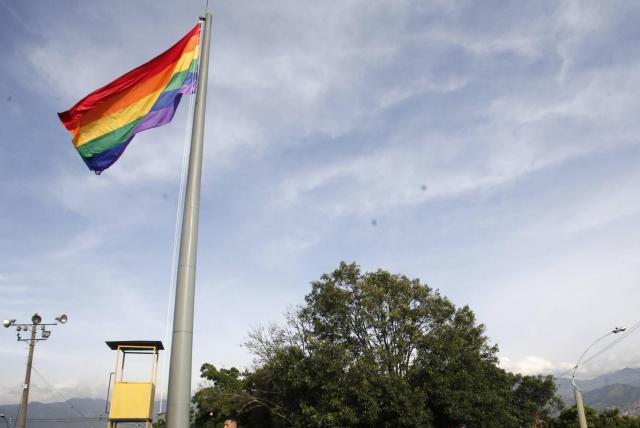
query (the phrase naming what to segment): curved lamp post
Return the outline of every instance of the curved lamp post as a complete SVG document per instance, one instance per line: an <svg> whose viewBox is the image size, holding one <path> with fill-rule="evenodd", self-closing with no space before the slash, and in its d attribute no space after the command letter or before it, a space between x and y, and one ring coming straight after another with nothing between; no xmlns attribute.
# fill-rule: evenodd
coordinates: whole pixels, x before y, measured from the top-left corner
<svg viewBox="0 0 640 428"><path fill-rule="evenodd" d="M579 387L575 384L575 376L578 369L582 361L589 351L598 343L609 336L616 333L624 332L627 328L615 327L613 330L604 335L600 337L587 347L578 360L574 367L571 379L571 384L574 389L574 393L576 401L576 404L580 426L580 428L587 428L586 418L583 404L581 391Z"/></svg>
<svg viewBox="0 0 640 428"><path fill-rule="evenodd" d="M33 359L33 355L36 342L46 340L50 337L51 331L46 329L46 326L51 326L66 323L68 319L67 315L63 314L55 318L56 323L42 323L42 317L36 313L31 317L31 323L16 323L16 319L8 319L1 322L5 328L15 327L18 341L28 342L29 346L29 350L27 367L23 389L19 415L17 421L18 428L26 428L27 409L32 365ZM29 337L22 339L22 333L26 334L30 331ZM7 421L5 416L5 423Z"/></svg>

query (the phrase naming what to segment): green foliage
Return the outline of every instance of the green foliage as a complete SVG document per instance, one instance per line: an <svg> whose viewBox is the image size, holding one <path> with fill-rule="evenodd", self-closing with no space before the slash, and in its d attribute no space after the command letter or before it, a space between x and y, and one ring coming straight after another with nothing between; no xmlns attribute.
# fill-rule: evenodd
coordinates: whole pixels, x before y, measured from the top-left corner
<svg viewBox="0 0 640 428"><path fill-rule="evenodd" d="M640 428L640 417L621 415L618 409L607 409L598 414L596 410L585 405L585 414L587 422L587 426L591 428ZM579 428L578 412L576 406L563 408L559 416L551 420L549 426L553 428Z"/></svg>
<svg viewBox="0 0 640 428"><path fill-rule="evenodd" d="M539 424L543 422L550 422L552 413L555 413L563 407L562 399L555 395L556 386L552 376L529 376L513 375L514 385L512 400L514 407L516 420L520 426L525 426L533 421Z"/></svg>
<svg viewBox="0 0 640 428"><path fill-rule="evenodd" d="M271 412L277 413L277 407L261 396L255 389L255 383L259 376L254 373L248 372L241 373L237 368L225 369L219 369L209 364L204 364L201 368L201 377L209 382L210 386L201 389L194 395L193 400L197 410L195 416L194 426L205 428L222 428L225 420L230 417L238 420L240 425L266 427L279 426L271 422Z"/></svg>
<svg viewBox="0 0 640 428"><path fill-rule="evenodd" d="M562 409L561 413L555 420L553 426L555 428L579 428L578 412L576 406L566 408ZM591 427L595 426L598 420L598 415L596 410L590 407L585 406L585 413L587 425Z"/></svg>
<svg viewBox="0 0 640 428"><path fill-rule="evenodd" d="M418 280L380 270L363 274L357 265L342 263L338 269L314 282L303 306L289 314L286 325L257 329L251 332L248 346L256 356L256 370L241 373L235 369L218 369L205 363L201 375L210 383L195 394L196 427L215 427L229 415L236 416L241 426L279 427L422 427L459 426L463 423L470 427L513 427L528 426L549 419L549 415L559 404L552 379L512 375L497 367L497 347L490 344L481 325L468 306L457 308L449 300Z"/></svg>
<svg viewBox="0 0 640 428"><path fill-rule="evenodd" d="M607 409L600 413L597 421L594 428L640 428L640 417L624 416L621 415L618 409Z"/></svg>

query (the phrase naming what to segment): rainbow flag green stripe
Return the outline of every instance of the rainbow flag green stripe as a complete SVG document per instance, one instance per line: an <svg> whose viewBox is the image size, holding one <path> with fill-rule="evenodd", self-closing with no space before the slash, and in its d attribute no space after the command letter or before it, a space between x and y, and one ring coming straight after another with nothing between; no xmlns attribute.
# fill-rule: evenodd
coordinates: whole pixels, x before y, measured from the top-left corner
<svg viewBox="0 0 640 428"><path fill-rule="evenodd" d="M111 149L119 145L130 136L135 128L142 120L142 118L140 118L126 125L101 136L85 144L78 146L77 149L82 158L86 161L99 154L109 149Z"/></svg>

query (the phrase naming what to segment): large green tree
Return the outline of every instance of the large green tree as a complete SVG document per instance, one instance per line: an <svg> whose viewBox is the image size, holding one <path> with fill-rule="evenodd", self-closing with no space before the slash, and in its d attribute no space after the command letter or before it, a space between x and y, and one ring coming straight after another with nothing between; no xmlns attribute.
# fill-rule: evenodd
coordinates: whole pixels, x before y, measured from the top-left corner
<svg viewBox="0 0 640 428"><path fill-rule="evenodd" d="M290 313L285 325L257 329L251 332L248 346L256 356L256 370L242 373L234 369L219 370L209 365L202 366L203 378L210 380L210 385L196 393L196 426L214 427L228 415L233 415L245 426L333 427L338 426L363 427L427 427L431 426L506 427L530 426L547 415L554 402L555 389L551 380L511 375L497 366L497 347L491 344L469 306L457 307L440 293L417 280L383 271L363 273L357 265L342 263L338 269L314 282L303 306Z"/></svg>

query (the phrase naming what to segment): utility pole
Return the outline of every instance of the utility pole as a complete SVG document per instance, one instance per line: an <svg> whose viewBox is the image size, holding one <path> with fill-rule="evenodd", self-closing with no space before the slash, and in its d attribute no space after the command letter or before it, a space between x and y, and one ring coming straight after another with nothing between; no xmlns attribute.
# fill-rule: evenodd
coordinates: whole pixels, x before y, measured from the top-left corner
<svg viewBox="0 0 640 428"><path fill-rule="evenodd" d="M196 267L201 178L205 115L212 16L208 11L203 19L204 30L198 76L189 160L182 224L174 308L174 314L169 373L166 422L168 428L188 428L190 419L192 355Z"/></svg>
<svg viewBox="0 0 640 428"><path fill-rule="evenodd" d="M36 341L37 325L31 325L31 336L29 342L29 347L27 367L23 387L22 397L20 405L20 412L18 416L18 427L22 428L26 427L26 421L31 375L34 350Z"/></svg>
<svg viewBox="0 0 640 428"><path fill-rule="evenodd" d="M26 424L29 394L31 378L31 374L35 345L37 341L46 340L50 337L51 331L46 330L46 326L50 326L67 323L68 318L65 314L55 318L56 323L42 323L42 319L36 312L31 319L31 324L22 323L18 324L15 319L3 320L3 326L7 328L14 326L16 327L18 341L28 342L29 347L28 360L20 407L20 411L17 420L17 428L26 428ZM30 331L30 337L26 339L21 338L21 332L27 332ZM40 331L40 337L38 337L38 331Z"/></svg>
<svg viewBox="0 0 640 428"><path fill-rule="evenodd" d="M578 416L580 428L587 428L586 416L583 403L581 390L573 383L575 397L577 410L578 412Z"/></svg>

